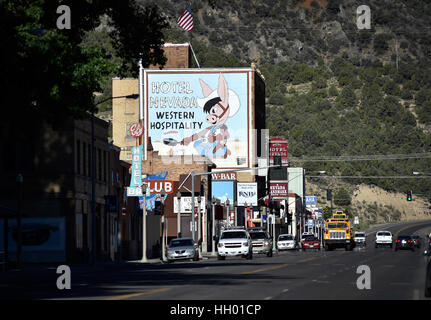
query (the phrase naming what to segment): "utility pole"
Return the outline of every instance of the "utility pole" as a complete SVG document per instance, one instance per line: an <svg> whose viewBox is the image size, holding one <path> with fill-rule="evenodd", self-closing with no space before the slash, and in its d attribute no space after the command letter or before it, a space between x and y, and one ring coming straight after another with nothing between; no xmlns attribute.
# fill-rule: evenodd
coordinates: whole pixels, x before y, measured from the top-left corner
<svg viewBox="0 0 431 320"><path fill-rule="evenodd" d="M164 212L164 202L165 194L166 194L164 189L161 190L161 194L162 209L161 207L162 213L161 211L162 219L162 261L165 262L166 262L166 257L165 259L166 253L166 244L165 240L166 236L165 217Z"/></svg>
<svg viewBox="0 0 431 320"><path fill-rule="evenodd" d="M199 192L198 205L197 211L198 217L198 237L197 235L199 258L200 260L202 257L201 239L202 230L201 223L201 196Z"/></svg>
<svg viewBox="0 0 431 320"><path fill-rule="evenodd" d="M192 218L192 237L194 242L196 241L195 234L195 178L194 171L191 172L192 184L192 214L191 212Z"/></svg>
<svg viewBox="0 0 431 320"><path fill-rule="evenodd" d="M216 200L214 197L212 200L212 255L214 256L216 255L215 250L215 208Z"/></svg>
<svg viewBox="0 0 431 320"><path fill-rule="evenodd" d="M97 238L96 234L97 230L96 223L97 223L96 214L96 174L95 169L96 171L95 150L95 111L96 107L93 106L91 117L91 158L92 162L91 185L92 192L91 201L92 228L92 265L96 267L96 244Z"/></svg>
<svg viewBox="0 0 431 320"><path fill-rule="evenodd" d="M177 197L178 210L177 217L177 237L180 238L181 238L181 204L181 192L179 191L178 190Z"/></svg>
<svg viewBox="0 0 431 320"><path fill-rule="evenodd" d="M142 221L143 219L142 226L142 257L141 262L148 262L146 253L147 249L146 229L146 203L147 187L145 181L142 186L143 202L143 214Z"/></svg>
<svg viewBox="0 0 431 320"><path fill-rule="evenodd" d="M17 193L18 200L18 208L17 229L18 237L17 256L17 266L19 267L21 266L22 254L22 211L23 189L23 176L20 172L16 177L18 195Z"/></svg>
<svg viewBox="0 0 431 320"><path fill-rule="evenodd" d="M122 243L121 224L121 210L120 193L122 189L120 184L117 187L117 248L118 260L117 258L118 263L120 263L122 259Z"/></svg>

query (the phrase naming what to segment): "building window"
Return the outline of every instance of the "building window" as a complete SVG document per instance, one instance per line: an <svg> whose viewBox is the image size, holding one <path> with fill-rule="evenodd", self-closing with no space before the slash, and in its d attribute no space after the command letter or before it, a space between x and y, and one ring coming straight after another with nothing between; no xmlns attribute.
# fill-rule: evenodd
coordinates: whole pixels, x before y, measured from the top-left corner
<svg viewBox="0 0 431 320"><path fill-rule="evenodd" d="M101 150L99 147L97 150L98 172L98 175L97 173L98 179L100 182L102 179L102 163Z"/></svg>
<svg viewBox="0 0 431 320"><path fill-rule="evenodd" d="M126 161L131 161L132 159L132 155L131 151L125 151L125 157Z"/></svg>
<svg viewBox="0 0 431 320"><path fill-rule="evenodd" d="M137 109L136 106L136 102L134 100L130 99L131 100L130 102L128 101L129 99L125 99L124 108L124 114L127 115L134 115Z"/></svg>
<svg viewBox="0 0 431 320"><path fill-rule="evenodd" d="M128 122L127 124L126 122L125 129L125 141L133 141L136 139L130 135L129 130L130 126L134 124L134 122Z"/></svg>
<svg viewBox="0 0 431 320"><path fill-rule="evenodd" d="M103 151L103 166L104 164L103 173L103 181L106 182L107 180L107 166L108 168L107 161L107 152L105 151Z"/></svg>
<svg viewBox="0 0 431 320"><path fill-rule="evenodd" d="M76 248L78 249L82 249L83 247L83 214L81 213L76 213L76 219L75 224L76 222L76 229L75 227L76 233Z"/></svg>
<svg viewBox="0 0 431 320"><path fill-rule="evenodd" d="M87 160L88 174L89 178L92 174L92 164L91 160L92 156L91 149L91 144L88 144L88 156Z"/></svg>
<svg viewBox="0 0 431 320"><path fill-rule="evenodd" d="M82 158L83 162L83 175L87 176L87 172L86 159L86 144L87 143L83 142L83 160Z"/></svg>
<svg viewBox="0 0 431 320"><path fill-rule="evenodd" d="M76 171L78 175L81 174L81 144L80 140L77 140L76 145L76 165L77 171Z"/></svg>

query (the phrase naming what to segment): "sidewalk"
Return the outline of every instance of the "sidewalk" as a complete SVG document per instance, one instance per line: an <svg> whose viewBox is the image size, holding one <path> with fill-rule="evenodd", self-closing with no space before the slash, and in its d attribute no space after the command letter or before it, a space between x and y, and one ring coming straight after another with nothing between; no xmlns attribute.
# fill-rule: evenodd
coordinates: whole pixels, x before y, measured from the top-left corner
<svg viewBox="0 0 431 320"><path fill-rule="evenodd" d="M159 258L154 258L152 259L147 259L147 261L137 260L132 260L124 261L124 263L128 263L145 264L153 264L162 263L162 260Z"/></svg>

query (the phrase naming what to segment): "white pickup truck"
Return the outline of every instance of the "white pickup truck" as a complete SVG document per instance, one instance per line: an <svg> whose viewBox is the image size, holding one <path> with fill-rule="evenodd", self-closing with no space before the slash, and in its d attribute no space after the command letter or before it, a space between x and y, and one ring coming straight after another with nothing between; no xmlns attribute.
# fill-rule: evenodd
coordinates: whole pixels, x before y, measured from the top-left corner
<svg viewBox="0 0 431 320"><path fill-rule="evenodd" d="M234 256L241 256L250 260L252 259L253 250L251 237L248 232L244 229L238 228L228 229L222 231L217 247L217 256L218 260L223 260L227 257Z"/></svg>
<svg viewBox="0 0 431 320"><path fill-rule="evenodd" d="M376 233L375 244L375 248L379 247L380 246L388 246L392 248L393 244L393 240L392 233L389 231L379 231Z"/></svg>

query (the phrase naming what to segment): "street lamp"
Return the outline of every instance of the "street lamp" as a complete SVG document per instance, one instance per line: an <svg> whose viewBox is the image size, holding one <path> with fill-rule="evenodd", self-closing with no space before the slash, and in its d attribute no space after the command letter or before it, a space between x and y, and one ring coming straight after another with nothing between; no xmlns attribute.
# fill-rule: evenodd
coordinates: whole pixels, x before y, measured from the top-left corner
<svg viewBox="0 0 431 320"><path fill-rule="evenodd" d="M246 201L244 204L244 227L247 228L247 207L248 205Z"/></svg>
<svg viewBox="0 0 431 320"><path fill-rule="evenodd" d="M225 203L225 204L227 208L227 221L230 221L230 202L228 198Z"/></svg>
<svg viewBox="0 0 431 320"><path fill-rule="evenodd" d="M212 255L214 256L216 254L215 251L215 205L217 201L216 197L212 198Z"/></svg>
<svg viewBox="0 0 431 320"><path fill-rule="evenodd" d="M16 178L17 185L18 191L18 200L17 198L18 206L17 228L18 238L17 245L17 265L19 268L21 264L22 252L22 203L23 187L22 189L23 181L23 174L19 173Z"/></svg>
<svg viewBox="0 0 431 320"><path fill-rule="evenodd" d="M146 214L147 216L146 209L146 205L147 189L147 185L145 181L144 181L142 185L143 202L143 206L142 227L142 257L141 262L147 262L147 255L146 251L147 251L146 222ZM146 178L146 174L143 174L144 179Z"/></svg>
<svg viewBox="0 0 431 320"><path fill-rule="evenodd" d="M177 197L178 210L177 217L177 237L180 238L181 238L181 204L181 192L179 191L178 190Z"/></svg>
<svg viewBox="0 0 431 320"><path fill-rule="evenodd" d="M233 205L234 207L234 225L236 228L237 224L237 208L238 204L237 201L234 201Z"/></svg>
<svg viewBox="0 0 431 320"><path fill-rule="evenodd" d="M198 206L197 210L198 218L198 244L199 258L202 258L201 240L202 227L201 226L201 196L199 193L198 202Z"/></svg>
<svg viewBox="0 0 431 320"><path fill-rule="evenodd" d="M166 194L164 189L162 189L160 194L161 198L162 208L161 206L162 225L162 261L164 262L166 261L165 257L166 251L166 245L165 241L166 236L165 225L164 206L164 198Z"/></svg>

